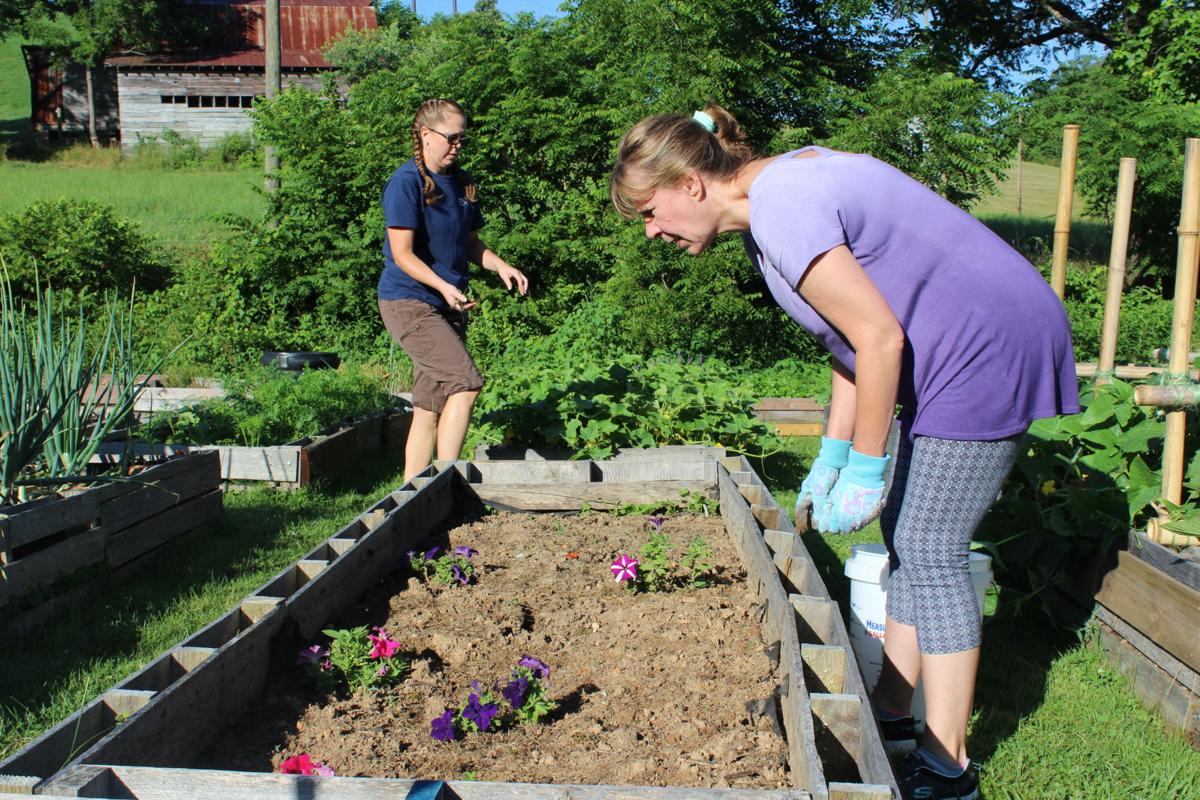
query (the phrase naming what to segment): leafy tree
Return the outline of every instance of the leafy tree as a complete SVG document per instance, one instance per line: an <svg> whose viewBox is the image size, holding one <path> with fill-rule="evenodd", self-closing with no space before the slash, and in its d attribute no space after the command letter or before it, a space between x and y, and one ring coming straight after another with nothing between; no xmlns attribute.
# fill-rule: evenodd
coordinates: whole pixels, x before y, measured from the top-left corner
<svg viewBox="0 0 1200 800"><path fill-rule="evenodd" d="M917 54L908 54L883 72L864 90L845 90L840 93L841 104L832 124L832 135L826 144L837 149L870 153L904 171L960 206L968 207L983 194L994 191L995 180L1007 164L1015 140L1004 123L1011 103L1002 95L989 91L977 81L959 77L930 65Z"/></svg>
<svg viewBox="0 0 1200 800"><path fill-rule="evenodd" d="M94 72L103 66L107 57L122 47L157 52L166 40L178 44L206 29L199 11L178 0L44 0L30 10L23 23L24 31L29 38L47 46L59 56L83 64L85 71L90 141L95 148L99 146L95 125Z"/></svg>
<svg viewBox="0 0 1200 800"><path fill-rule="evenodd" d="M1109 57L1110 67L1144 86L1151 96L1182 103L1200 102L1200 3L1195 0L1166 0L1144 14L1144 24L1122 40Z"/></svg>
<svg viewBox="0 0 1200 800"><path fill-rule="evenodd" d="M1028 88L1029 106L1025 114L1022 134L1034 157L1056 158L1063 124L1073 123L1081 125L1077 180L1089 213L1111 218L1121 157L1138 158L1138 177L1131 224L1131 252L1127 282L1157 285L1168 297L1172 291L1180 197L1182 189L1183 141L1200 129L1200 104L1176 102L1150 94L1145 87L1125 74L1115 74L1104 61L1086 58L1060 67L1049 79L1032 83Z"/></svg>
<svg viewBox="0 0 1200 800"><path fill-rule="evenodd" d="M1007 73L1020 69L1031 52L1045 57L1078 51L1085 48L1111 49L1128 36L1135 35L1146 26L1148 17L1161 7L1172 5L1174 0L1018 0L1001 4L985 0L889 0L881 5L899 21L902 34L913 44L928 48L942 63L959 66L966 75L1002 81Z"/></svg>

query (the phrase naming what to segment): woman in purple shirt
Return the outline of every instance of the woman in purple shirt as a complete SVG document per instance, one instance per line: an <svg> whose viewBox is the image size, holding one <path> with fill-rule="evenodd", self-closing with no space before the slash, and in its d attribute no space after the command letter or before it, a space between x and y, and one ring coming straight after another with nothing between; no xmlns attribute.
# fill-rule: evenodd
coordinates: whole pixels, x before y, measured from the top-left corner
<svg viewBox="0 0 1200 800"><path fill-rule="evenodd" d="M626 218L641 218L649 238L661 238L698 255L722 232L742 232L746 249L780 306L830 350L833 368L831 410L821 450L799 492L796 512L824 532L847 533L879 519L890 556L884 666L872 699L888 745L907 750L917 745L910 703L918 676L925 677L926 732L898 775L905 796L975 798L979 780L966 752L966 732L978 663L981 620L969 574L970 540L1016 458L1020 440L1031 420L1079 411L1069 326L1062 305L1034 267L978 221L903 173L869 156L809 147L771 158L755 158L738 122L718 105L690 117L667 115L646 118L623 137L611 179L612 202ZM902 432L889 494L885 499L886 443L897 404Z"/></svg>

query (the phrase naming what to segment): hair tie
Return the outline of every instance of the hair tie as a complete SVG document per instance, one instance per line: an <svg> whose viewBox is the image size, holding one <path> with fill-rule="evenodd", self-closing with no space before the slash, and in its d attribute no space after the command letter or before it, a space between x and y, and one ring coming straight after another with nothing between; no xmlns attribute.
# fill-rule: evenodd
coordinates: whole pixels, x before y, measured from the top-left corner
<svg viewBox="0 0 1200 800"><path fill-rule="evenodd" d="M715 132L715 121L709 114L703 111L697 111L693 113L692 119L697 122L710 133Z"/></svg>

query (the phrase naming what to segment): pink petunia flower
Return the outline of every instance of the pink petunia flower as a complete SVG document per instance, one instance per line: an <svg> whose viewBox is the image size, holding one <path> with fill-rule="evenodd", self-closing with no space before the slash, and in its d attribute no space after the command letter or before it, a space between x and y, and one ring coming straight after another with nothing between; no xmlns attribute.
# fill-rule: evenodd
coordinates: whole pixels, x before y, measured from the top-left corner
<svg viewBox="0 0 1200 800"><path fill-rule="evenodd" d="M335 774L333 769L313 760L306 752L298 755L289 757L282 762L279 769L280 773L288 774L331 776Z"/></svg>
<svg viewBox="0 0 1200 800"><path fill-rule="evenodd" d="M637 574L638 560L623 553L613 561L610 568L614 575L615 581L620 582L637 579Z"/></svg>
<svg viewBox="0 0 1200 800"><path fill-rule="evenodd" d="M296 660L296 665L310 665L315 664L328 655L329 651L319 645L313 645L299 651Z"/></svg>
<svg viewBox="0 0 1200 800"><path fill-rule="evenodd" d="M368 638L372 643L372 648L369 654L369 658L374 659L390 659L401 647L400 643L389 638L388 635L382 628L376 627L375 630L378 631L378 635L368 634Z"/></svg>

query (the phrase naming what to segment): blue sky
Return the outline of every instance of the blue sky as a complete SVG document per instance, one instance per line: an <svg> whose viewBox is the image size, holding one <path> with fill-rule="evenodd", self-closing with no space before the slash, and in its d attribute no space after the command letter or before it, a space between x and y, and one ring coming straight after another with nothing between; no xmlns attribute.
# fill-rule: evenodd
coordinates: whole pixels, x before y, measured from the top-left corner
<svg viewBox="0 0 1200 800"><path fill-rule="evenodd" d="M560 16L558 9L561 0L498 0L497 9L504 14L514 14L522 12L529 12L539 16ZM439 13L449 15L452 9L452 0L416 0L418 16L427 18ZM476 0L456 0L459 13L472 10ZM411 0L391 0L411 8Z"/></svg>

